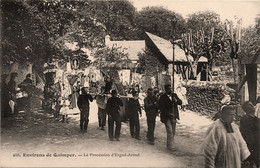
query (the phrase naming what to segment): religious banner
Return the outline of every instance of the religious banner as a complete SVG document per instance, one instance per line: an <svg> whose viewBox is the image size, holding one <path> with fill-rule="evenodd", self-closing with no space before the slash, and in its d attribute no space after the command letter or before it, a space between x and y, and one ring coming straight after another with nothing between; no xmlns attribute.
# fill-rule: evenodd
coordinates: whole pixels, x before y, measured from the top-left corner
<svg viewBox="0 0 260 168"><path fill-rule="evenodd" d="M77 57L73 57L71 61L71 69L75 70L79 69L79 59Z"/></svg>

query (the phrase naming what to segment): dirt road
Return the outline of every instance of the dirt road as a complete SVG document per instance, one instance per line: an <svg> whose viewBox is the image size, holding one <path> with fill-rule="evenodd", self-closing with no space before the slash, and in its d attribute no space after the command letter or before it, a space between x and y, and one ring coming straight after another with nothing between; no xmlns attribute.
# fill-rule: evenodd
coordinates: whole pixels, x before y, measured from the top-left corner
<svg viewBox="0 0 260 168"><path fill-rule="evenodd" d="M188 111L181 113L181 123L177 127L177 134L175 138L175 145L178 151L171 152L166 149L166 133L164 125L157 119L155 134L156 138L155 145L149 145L146 136L146 132L147 128L146 123L145 112L140 121L141 125L141 140L131 139L128 123L122 123L120 142L108 140L107 125L105 131L99 130L97 122L97 111L95 101L91 105L90 123L87 134L79 131L79 115L70 116L69 123L64 123L57 121L50 115L46 113L39 113L39 111L29 112L19 114L16 118L10 118L4 122L1 131L1 167L46 167L50 166L67 167L155 167L203 167L203 157L200 151L200 145L202 141L204 132L211 121L204 116L200 116L192 112Z"/></svg>

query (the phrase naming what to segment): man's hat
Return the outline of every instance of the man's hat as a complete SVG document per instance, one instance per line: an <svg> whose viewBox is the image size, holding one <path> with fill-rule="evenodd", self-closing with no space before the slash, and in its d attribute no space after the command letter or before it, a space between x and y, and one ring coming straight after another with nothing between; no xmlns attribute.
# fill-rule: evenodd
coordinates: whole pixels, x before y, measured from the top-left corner
<svg viewBox="0 0 260 168"><path fill-rule="evenodd" d="M137 91L135 90L133 90L132 93L133 96L136 96L137 95Z"/></svg>
<svg viewBox="0 0 260 168"><path fill-rule="evenodd" d="M111 94L114 95L112 94L117 94L117 91L116 90L112 90Z"/></svg>
<svg viewBox="0 0 260 168"><path fill-rule="evenodd" d="M29 74L26 75L26 78L30 78L31 76L30 72Z"/></svg>
<svg viewBox="0 0 260 168"><path fill-rule="evenodd" d="M147 91L147 93L149 93L153 91L153 89L152 88L148 88Z"/></svg>

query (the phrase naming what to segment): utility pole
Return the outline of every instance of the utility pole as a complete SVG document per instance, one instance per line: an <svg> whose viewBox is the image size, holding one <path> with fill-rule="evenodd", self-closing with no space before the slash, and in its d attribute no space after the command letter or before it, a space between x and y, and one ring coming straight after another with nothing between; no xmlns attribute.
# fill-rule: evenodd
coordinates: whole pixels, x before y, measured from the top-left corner
<svg viewBox="0 0 260 168"><path fill-rule="evenodd" d="M174 86L175 88L174 83L174 72L175 58L175 42L176 44L175 39L176 41L175 36L176 26L177 22L177 18L175 16L173 17L171 23L172 21L172 31L171 36L172 34L172 40L171 42L173 46L173 52L172 67L172 78L173 80L172 87L174 93Z"/></svg>

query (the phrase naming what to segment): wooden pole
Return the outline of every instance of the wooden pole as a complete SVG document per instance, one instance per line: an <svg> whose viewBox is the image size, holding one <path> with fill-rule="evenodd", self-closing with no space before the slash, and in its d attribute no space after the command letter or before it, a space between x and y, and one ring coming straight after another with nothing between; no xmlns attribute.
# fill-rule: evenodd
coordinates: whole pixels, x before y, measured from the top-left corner
<svg viewBox="0 0 260 168"><path fill-rule="evenodd" d="M173 83L173 87L172 85L173 89L173 93L174 91L174 72L175 58L175 45L174 38L172 42L173 46L173 55L172 68L172 73Z"/></svg>

